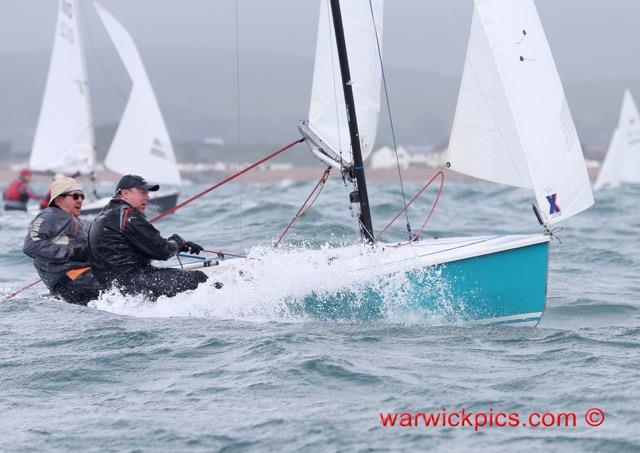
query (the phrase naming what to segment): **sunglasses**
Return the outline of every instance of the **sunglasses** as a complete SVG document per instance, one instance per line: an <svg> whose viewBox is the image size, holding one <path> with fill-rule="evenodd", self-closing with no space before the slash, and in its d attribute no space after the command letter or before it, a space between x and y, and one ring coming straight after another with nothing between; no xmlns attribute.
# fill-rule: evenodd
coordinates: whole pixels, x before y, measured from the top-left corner
<svg viewBox="0 0 640 453"><path fill-rule="evenodd" d="M74 193L72 194L63 194L64 197L68 197L67 196L71 197L75 200L81 199L83 200L85 199L85 195L83 194Z"/></svg>

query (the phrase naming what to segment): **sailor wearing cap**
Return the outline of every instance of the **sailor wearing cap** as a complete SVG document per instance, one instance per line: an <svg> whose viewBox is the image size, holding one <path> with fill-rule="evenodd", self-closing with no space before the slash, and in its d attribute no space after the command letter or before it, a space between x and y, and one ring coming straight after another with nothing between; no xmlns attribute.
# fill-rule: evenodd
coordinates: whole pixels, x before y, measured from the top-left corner
<svg viewBox="0 0 640 453"><path fill-rule="evenodd" d="M181 292L194 289L208 278L202 271L190 271L178 269L158 268L151 265L152 260L167 260L180 252L199 253L203 248L195 243L186 241L175 233L166 239L161 236L159 231L146 219L145 210L149 201L149 192L160 190L158 185L149 183L139 175L125 175L119 180L114 197L93 222L89 234L90 258L93 272L100 283L105 287L116 286L125 294L143 294L153 301L163 295L172 297Z"/></svg>
<svg viewBox="0 0 640 453"><path fill-rule="evenodd" d="M88 238L89 223L79 218L84 198L83 187L74 178L62 178L53 182L50 187L49 207L40 211L30 224L23 246L24 253L33 259L33 264L41 278L53 294L61 296L67 302L86 305L89 301L98 298L100 288L89 267Z"/></svg>
<svg viewBox="0 0 640 453"><path fill-rule="evenodd" d="M51 186L50 186L47 192L45 197L40 201L40 209L44 209L48 207L50 202L51 194ZM56 173L53 178L54 182L60 179L66 178L65 177L65 175L61 173Z"/></svg>

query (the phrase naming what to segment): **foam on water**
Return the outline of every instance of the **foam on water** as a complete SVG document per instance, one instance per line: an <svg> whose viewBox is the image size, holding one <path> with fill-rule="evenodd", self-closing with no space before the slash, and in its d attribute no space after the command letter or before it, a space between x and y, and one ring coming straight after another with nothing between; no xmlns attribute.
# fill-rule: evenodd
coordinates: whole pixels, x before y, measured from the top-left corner
<svg viewBox="0 0 640 453"><path fill-rule="evenodd" d="M117 291L108 292L91 305L96 308L120 314L148 317L215 317L229 319L267 321L281 320L286 321L320 319L347 320L381 320L432 325L457 322L462 316L464 308L459 302L453 305L446 280L440 278L441 270L437 267L421 270L428 287L423 290L439 295L437 303L433 310L424 309L412 302L410 280L405 272L384 273L379 271L387 261L384 252L361 246L334 248L327 245L319 249L291 248L281 250L260 246L249 250L248 259L230 261L206 270L211 279L196 290L183 293L171 298L162 297L155 302L148 302L142 297L125 297ZM224 283L221 289L214 288L214 282Z"/></svg>
<svg viewBox="0 0 640 453"><path fill-rule="evenodd" d="M155 303L110 292L88 309L40 297L44 286L37 286L0 305L0 438L6 451L235 451L355 451L363 449L493 451L565 450L570 451L639 451L640 394L640 245L639 186L596 193L597 205L563 224L562 243L551 243L547 309L540 327L436 325L445 319L415 310L403 292L405 281L400 273L378 280L375 271L382 257L341 243L354 235L344 188L331 182L308 214L293 229L282 251L270 247L316 182L288 184L227 186L156 224L165 237L175 232L208 248L252 256L240 276L233 259L210 271L214 276L203 288ZM426 234L441 237L504 234L535 225L528 192L491 184L448 183ZM578 427L535 429L381 428L379 411L439 411L443 409L477 411L576 411ZM29 216L1 211L0 297L37 279L31 263L21 252ZM372 183L369 188L376 229L396 213L402 197L396 185ZM440 296L442 317L459 309L436 270L426 280ZM372 317L355 316L372 301L358 282L365 282L384 295ZM592 429L584 425L582 413L596 406L607 412L604 425ZM410 209L412 225L421 223L430 207L428 196ZM336 314L332 290L342 291L345 285L357 291L340 293L347 309ZM401 220L384 238L388 242L407 239ZM322 313L306 302L308 294L325 303ZM346 246L345 254L329 261L338 246ZM195 185L184 190L186 198L204 187ZM220 291L210 285L218 279L225 284ZM407 193L418 191L419 184L408 184Z"/></svg>

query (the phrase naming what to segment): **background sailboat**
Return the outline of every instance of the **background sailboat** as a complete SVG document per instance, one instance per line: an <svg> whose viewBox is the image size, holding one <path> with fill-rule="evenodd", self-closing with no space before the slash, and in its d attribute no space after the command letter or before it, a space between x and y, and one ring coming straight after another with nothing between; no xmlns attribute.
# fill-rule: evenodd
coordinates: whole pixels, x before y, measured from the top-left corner
<svg viewBox="0 0 640 453"><path fill-rule="evenodd" d="M177 186L181 183L174 150L154 92L135 44L127 31L106 9L95 3L96 8L132 80L132 90L118 128L104 163L106 167L121 174L133 173L143 175L149 181ZM175 206L178 194L177 190L163 191L154 196L154 202L162 210Z"/></svg>
<svg viewBox="0 0 640 453"><path fill-rule="evenodd" d="M48 73L43 101L39 117L29 162L31 170L41 172L75 174L93 176L95 169L95 141L88 80L81 35L79 25L78 6L75 0L59 0L58 17L50 65Z"/></svg>
<svg viewBox="0 0 640 453"><path fill-rule="evenodd" d="M80 30L79 6L77 0L59 0L58 21L45 92L29 164L31 169L39 172L71 174L90 177L95 183L95 142L88 79ZM103 7L95 5L133 81L133 89L114 140L105 161L105 167L121 174L138 173L150 181L179 186L180 178L173 149L156 99L138 52L129 34ZM178 190L170 190L153 194L150 204L151 209L164 210L176 205ZM83 214L92 214L101 210L112 196L98 198L94 185L93 197L87 200L83 207Z"/></svg>
<svg viewBox="0 0 640 453"><path fill-rule="evenodd" d="M618 124L612 136L610 144L593 189L598 190L608 186L614 188L626 183L640 183L640 116L631 92L627 89L625 91Z"/></svg>
<svg viewBox="0 0 640 453"><path fill-rule="evenodd" d="M325 275L331 287L303 292L299 295L308 310L323 316L341 315L374 318L390 299L412 310L434 312L450 320L537 325L545 308L550 234L547 227L581 212L594 203L582 152L557 71L533 0L476 0L465 66L449 149L450 165L454 170L490 181L533 189L538 206L537 212L545 226L545 233L434 239L411 242L402 246L377 243L372 247L346 247L305 253ZM299 127L315 156L326 164L340 168L350 181L358 170L356 145L373 146L367 140L374 135L379 108L380 64L375 46L376 36L372 18L381 26L382 2L372 2L373 16L367 0L346 2L342 15L336 12L340 6L338 0L322 0L310 119ZM341 62L326 44L335 45L327 19L332 13L337 36L341 31L338 22L343 18L346 49L336 40ZM224 275L224 269L231 267L230 279L243 264L236 262L216 269L216 275ZM353 63L352 77L344 77L344 52ZM364 127L363 137L354 132L348 121L357 118ZM351 192L351 201L362 203L362 194ZM356 181L355 192L360 192L360 181ZM244 278L252 278L245 266ZM360 229L366 229L359 215Z"/></svg>

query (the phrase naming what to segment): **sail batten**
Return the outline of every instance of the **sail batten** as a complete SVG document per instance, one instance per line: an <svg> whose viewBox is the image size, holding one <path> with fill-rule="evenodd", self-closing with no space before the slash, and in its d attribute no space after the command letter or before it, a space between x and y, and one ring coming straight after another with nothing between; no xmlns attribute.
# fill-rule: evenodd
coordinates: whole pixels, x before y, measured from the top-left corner
<svg viewBox="0 0 640 453"><path fill-rule="evenodd" d="M154 92L136 46L127 30L103 7L95 2L96 9L124 64L132 80L132 89L119 125L105 161L105 167L122 174L133 173L144 175L146 179L158 183L179 185L181 181L172 144Z"/></svg>
<svg viewBox="0 0 640 453"><path fill-rule="evenodd" d="M342 17L349 61L352 85L358 120L359 136L363 160L369 156L375 143L379 116L382 75L377 42L382 43L383 17L383 0L373 0L370 5L369 0L351 0L341 4ZM329 146L347 164L352 162L349 131L347 122L344 97L335 39L328 0L321 0L315 63L309 115L308 127ZM373 8L373 17L369 11Z"/></svg>
<svg viewBox="0 0 640 453"><path fill-rule="evenodd" d="M453 170L487 180L534 190L537 202L547 221L552 224L580 212L593 204L593 197L580 144L555 64L534 4L532 0L476 0L465 65L449 148L449 161Z"/></svg>
<svg viewBox="0 0 640 453"><path fill-rule="evenodd" d="M29 162L29 166L33 171L89 174L94 170L95 160L93 123L90 105L90 94L81 33L79 25L79 8L76 0L60 0L58 4L58 15L54 42L44 95Z"/></svg>

